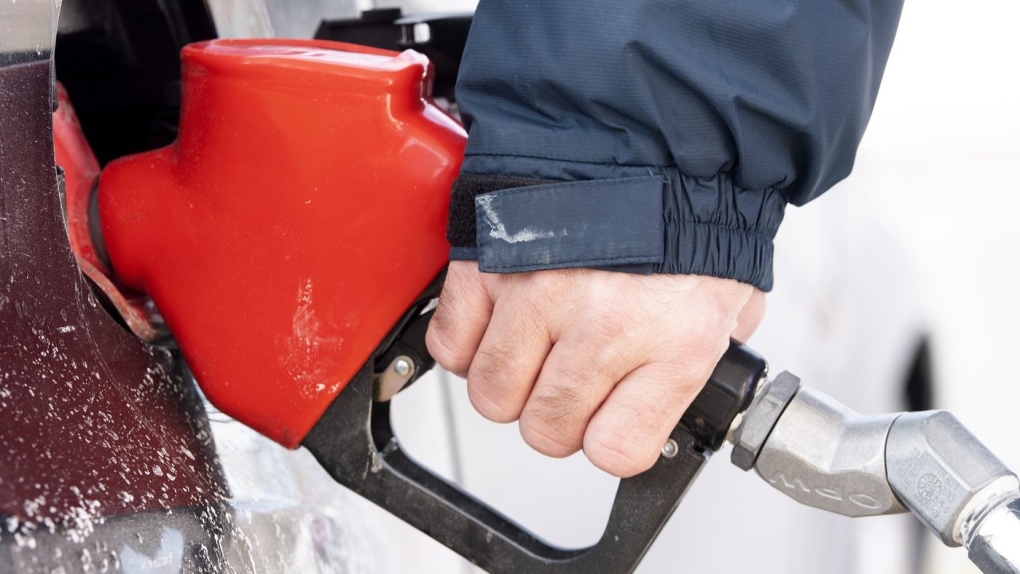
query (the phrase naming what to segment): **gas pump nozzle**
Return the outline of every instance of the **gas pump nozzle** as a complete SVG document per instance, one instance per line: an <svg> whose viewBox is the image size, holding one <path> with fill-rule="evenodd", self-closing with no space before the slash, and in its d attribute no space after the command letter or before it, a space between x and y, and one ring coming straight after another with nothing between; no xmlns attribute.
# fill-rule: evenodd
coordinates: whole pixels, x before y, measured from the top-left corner
<svg viewBox="0 0 1020 574"><path fill-rule="evenodd" d="M168 147L111 161L99 179L95 211L112 273L119 284L152 298L205 394L219 409L290 449L305 445L334 478L490 572L631 573L711 455L731 435L736 465L751 469L800 502L852 516L901 512L909 508L948 544L965 544L984 572L1020 572L1020 497L1015 476L946 412L861 417L784 373L755 393L766 373L766 360L738 343L732 344L648 471L621 481L605 533L596 545L574 551L552 547L474 498L428 472L404 454L390 426L388 399L432 365L423 338L449 255L445 233L450 186L459 169L466 133L429 100L432 68L424 56L321 41L273 40L221 40L190 45L182 51L183 104L178 140ZM89 213L68 220L87 244ZM91 213L90 200L68 203Z"/></svg>

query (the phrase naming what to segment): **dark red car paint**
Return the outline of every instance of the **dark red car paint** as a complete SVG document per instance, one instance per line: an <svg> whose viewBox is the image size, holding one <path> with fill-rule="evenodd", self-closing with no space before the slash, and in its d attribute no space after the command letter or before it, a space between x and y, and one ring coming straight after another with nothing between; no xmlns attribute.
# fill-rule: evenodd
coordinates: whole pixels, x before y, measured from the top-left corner
<svg viewBox="0 0 1020 574"><path fill-rule="evenodd" d="M0 68L0 334L0 449L4 450L0 472L0 513L16 521L5 524L9 530L22 520L43 524L72 524L124 513L208 504L225 494L215 460L206 419L195 391L181 379L173 353L144 344L116 323L101 306L80 273L70 249L59 196L52 135L51 76L48 60Z"/></svg>

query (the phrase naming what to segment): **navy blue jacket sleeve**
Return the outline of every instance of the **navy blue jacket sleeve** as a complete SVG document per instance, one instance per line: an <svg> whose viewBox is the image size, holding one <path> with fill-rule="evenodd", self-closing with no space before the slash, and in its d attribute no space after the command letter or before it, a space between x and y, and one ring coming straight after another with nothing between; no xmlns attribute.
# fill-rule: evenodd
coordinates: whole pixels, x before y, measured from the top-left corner
<svg viewBox="0 0 1020 574"><path fill-rule="evenodd" d="M505 272L578 266L711 275L736 279L769 290L772 284L772 242L788 202L800 205L816 197L849 174L875 100L902 6L898 0L481 0L468 40L457 86L457 99L470 134L464 164L453 191L449 232L453 258L478 259L483 271Z"/></svg>

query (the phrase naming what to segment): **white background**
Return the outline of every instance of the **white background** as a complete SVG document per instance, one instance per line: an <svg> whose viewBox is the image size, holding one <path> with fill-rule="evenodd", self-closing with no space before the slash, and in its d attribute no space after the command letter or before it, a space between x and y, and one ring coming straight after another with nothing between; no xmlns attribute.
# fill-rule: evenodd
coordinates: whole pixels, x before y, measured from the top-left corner
<svg viewBox="0 0 1020 574"><path fill-rule="evenodd" d="M1015 470L1020 469L1020 332L1020 171L1020 36L1015 32L1020 10L1015 2L989 0L965 3L933 0L907 3L875 112L859 153L857 167L844 186L865 194L916 263L935 337L938 384L937 406L950 409ZM973 572L960 551L930 553L928 567L931 573Z"/></svg>

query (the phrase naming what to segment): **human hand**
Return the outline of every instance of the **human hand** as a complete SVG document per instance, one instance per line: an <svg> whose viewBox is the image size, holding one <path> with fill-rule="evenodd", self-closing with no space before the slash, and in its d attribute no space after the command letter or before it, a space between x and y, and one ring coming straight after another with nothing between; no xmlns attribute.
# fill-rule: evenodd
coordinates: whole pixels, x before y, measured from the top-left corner
<svg viewBox="0 0 1020 574"><path fill-rule="evenodd" d="M480 414L493 421L507 423L519 420L521 435L531 447L549 456L565 457L581 449L595 466L618 477L632 476L650 468L685 410L706 382L732 339L746 340L764 315L764 294L753 287L733 280L691 275L641 275L586 269L551 270L514 274L479 273L476 262L456 261L450 263L443 291L426 339L429 351L443 368L467 378L469 398Z"/></svg>

